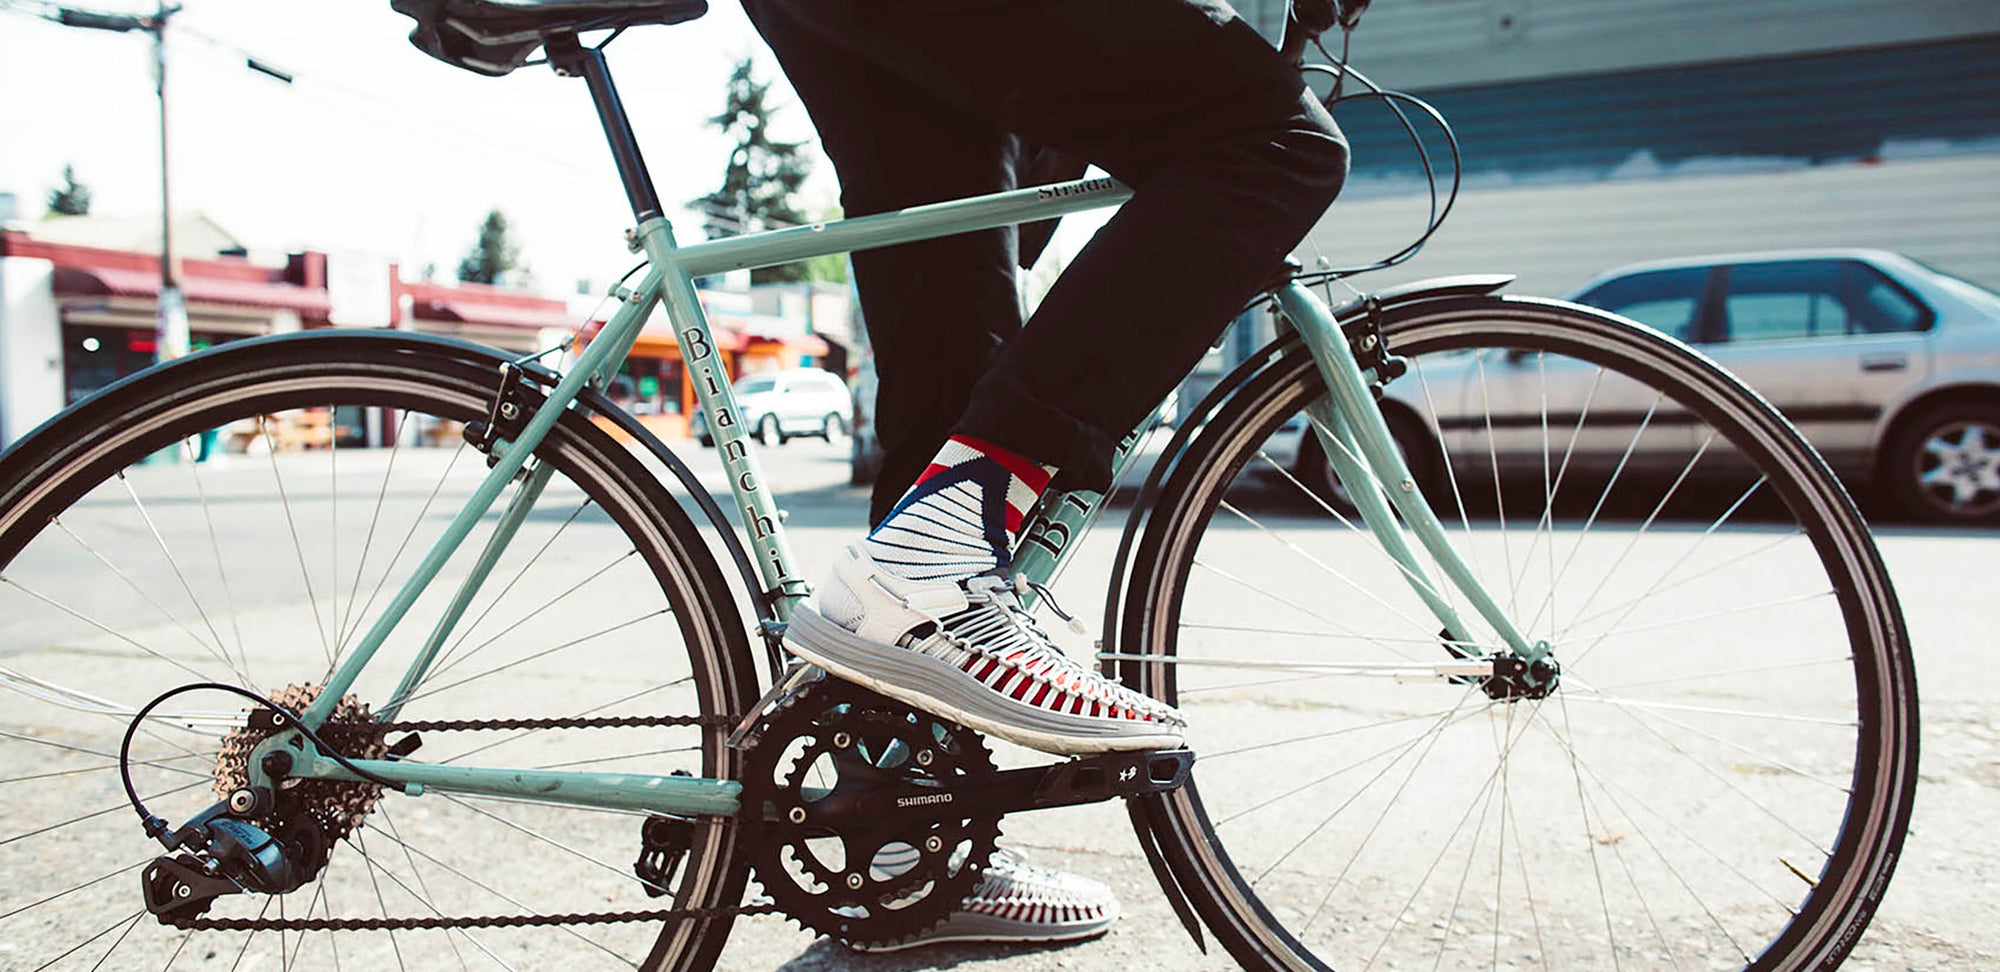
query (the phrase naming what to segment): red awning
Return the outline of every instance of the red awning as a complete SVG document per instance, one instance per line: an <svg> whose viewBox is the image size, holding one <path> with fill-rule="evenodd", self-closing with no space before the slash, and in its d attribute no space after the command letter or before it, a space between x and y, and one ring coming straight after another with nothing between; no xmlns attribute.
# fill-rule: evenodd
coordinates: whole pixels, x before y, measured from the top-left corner
<svg viewBox="0 0 2000 972"><path fill-rule="evenodd" d="M182 279L183 298L192 303L220 304L265 309L289 309L311 317L325 317L330 308L326 291L281 282L236 280L188 275ZM161 288L159 273L144 270L68 267L57 267L54 272L53 289L59 295L93 294L157 298Z"/></svg>
<svg viewBox="0 0 2000 972"><path fill-rule="evenodd" d="M430 300L417 303L413 308L413 315L420 319L451 321L475 324L536 328L572 328L578 323L566 308L558 306L534 307L460 300Z"/></svg>

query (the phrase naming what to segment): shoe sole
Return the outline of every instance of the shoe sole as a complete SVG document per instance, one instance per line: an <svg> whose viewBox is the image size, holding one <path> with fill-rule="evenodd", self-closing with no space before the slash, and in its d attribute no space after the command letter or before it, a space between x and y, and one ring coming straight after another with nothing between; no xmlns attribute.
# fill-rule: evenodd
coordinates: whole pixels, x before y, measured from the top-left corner
<svg viewBox="0 0 2000 972"><path fill-rule="evenodd" d="M983 733L1053 755L1076 755L1107 752L1178 748L1184 744L1181 733L1146 724L1134 724L1042 710L999 694L954 665L918 651L867 640L807 608L800 608L789 622L786 638L795 654L834 675L933 714L943 716Z"/></svg>

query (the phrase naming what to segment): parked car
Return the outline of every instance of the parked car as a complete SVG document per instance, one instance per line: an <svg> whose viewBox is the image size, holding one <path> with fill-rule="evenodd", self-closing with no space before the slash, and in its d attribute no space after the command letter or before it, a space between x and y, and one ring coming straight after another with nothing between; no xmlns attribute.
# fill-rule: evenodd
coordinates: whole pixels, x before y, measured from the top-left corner
<svg viewBox="0 0 2000 972"><path fill-rule="evenodd" d="M846 432L851 403L847 386L838 376L820 369L806 368L754 373L738 379L733 389L747 427L764 445L780 445L792 437L805 436L820 437L831 441ZM704 446L713 446L713 438L702 412L697 409L690 422L690 432Z"/></svg>
<svg viewBox="0 0 2000 972"><path fill-rule="evenodd" d="M1870 488L1905 514L1933 522L1976 523L2000 520L2000 295L1887 251L1842 249L1717 255L1637 264L1609 271L1580 288L1570 299L1629 317L1690 342L1749 383L1787 414L1852 489ZM1514 397L1548 395L1523 409L1573 410L1592 394L1597 411L1625 406L1641 414L1648 403L1608 401L1604 390L1588 391L1594 370L1577 365L1572 377L1506 353L1439 360L1425 365L1427 390L1406 379L1387 388L1390 423L1405 447L1442 448L1455 466L1489 467L1488 450L1501 465L1542 462L1542 444L1529 423L1502 423L1490 430L1479 418ZM1628 460L1634 469L1679 470L1697 447L1685 423L1662 422L1647 430ZM1607 465L1623 460L1631 432L1609 429L1596 440L1579 440L1573 463ZM1301 442L1301 471L1337 491L1314 442Z"/></svg>

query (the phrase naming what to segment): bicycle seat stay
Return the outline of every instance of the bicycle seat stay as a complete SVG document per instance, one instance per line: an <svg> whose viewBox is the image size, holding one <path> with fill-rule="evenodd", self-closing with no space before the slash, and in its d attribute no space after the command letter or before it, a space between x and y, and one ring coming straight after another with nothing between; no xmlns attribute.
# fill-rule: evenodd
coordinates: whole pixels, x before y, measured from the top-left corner
<svg viewBox="0 0 2000 972"><path fill-rule="evenodd" d="M391 7L417 21L409 39L415 46L443 62L487 76L502 76L527 63L536 49L550 36L602 29L618 29L649 24L678 24L704 16L708 9L707 0L392 0Z"/></svg>

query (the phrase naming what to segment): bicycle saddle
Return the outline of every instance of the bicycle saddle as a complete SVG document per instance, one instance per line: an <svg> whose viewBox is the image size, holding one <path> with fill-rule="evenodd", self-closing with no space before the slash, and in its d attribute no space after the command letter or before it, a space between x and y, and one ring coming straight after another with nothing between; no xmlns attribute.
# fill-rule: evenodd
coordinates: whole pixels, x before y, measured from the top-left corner
<svg viewBox="0 0 2000 972"><path fill-rule="evenodd" d="M622 28L646 24L676 24L697 18L708 12L707 0L390 0L393 9L417 21L409 39L422 51L451 65L489 76L502 76L521 66L551 36L605 28Z"/></svg>

